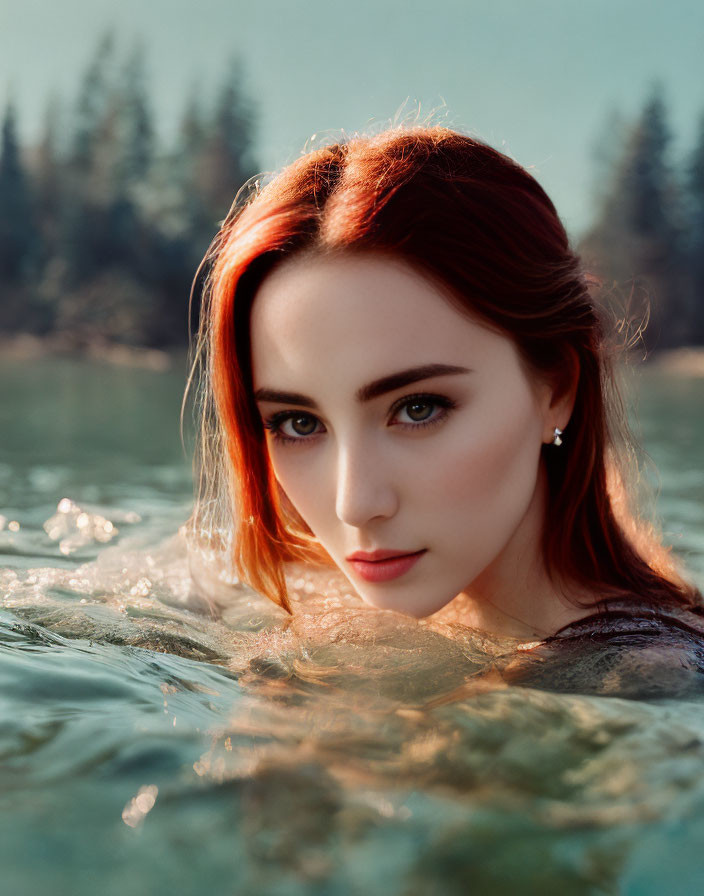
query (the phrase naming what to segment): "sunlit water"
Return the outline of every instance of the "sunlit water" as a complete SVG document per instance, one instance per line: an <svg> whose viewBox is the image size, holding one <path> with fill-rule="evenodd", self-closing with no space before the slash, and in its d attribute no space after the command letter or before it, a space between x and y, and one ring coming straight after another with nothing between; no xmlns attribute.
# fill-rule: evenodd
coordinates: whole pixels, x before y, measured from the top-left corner
<svg viewBox="0 0 704 896"><path fill-rule="evenodd" d="M195 592L179 529L191 507L190 467L179 442L178 415L184 367L155 373L65 359L0 364L0 585L4 603L0 613L0 892L75 894L368 894L698 893L704 886L704 682L696 638L678 670L660 661L656 649L630 650L596 643L587 654L555 654L435 621L421 621L365 607L335 575L322 583L300 568L289 574L296 612L292 621L274 605L249 591L212 583L212 607ZM649 374L636 393L643 440L661 475L659 503L666 537L704 587L704 380Z"/></svg>

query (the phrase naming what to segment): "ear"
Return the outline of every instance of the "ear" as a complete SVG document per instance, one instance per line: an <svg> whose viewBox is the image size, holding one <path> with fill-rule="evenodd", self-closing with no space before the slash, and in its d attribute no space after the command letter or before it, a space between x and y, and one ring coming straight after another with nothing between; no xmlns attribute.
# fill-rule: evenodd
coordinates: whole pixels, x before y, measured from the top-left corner
<svg viewBox="0 0 704 896"><path fill-rule="evenodd" d="M555 426L564 431L571 419L576 397L580 374L580 367L577 355L573 348L568 347L562 365L549 377L541 381L538 392L539 403L544 425L542 442L549 443L553 442Z"/></svg>

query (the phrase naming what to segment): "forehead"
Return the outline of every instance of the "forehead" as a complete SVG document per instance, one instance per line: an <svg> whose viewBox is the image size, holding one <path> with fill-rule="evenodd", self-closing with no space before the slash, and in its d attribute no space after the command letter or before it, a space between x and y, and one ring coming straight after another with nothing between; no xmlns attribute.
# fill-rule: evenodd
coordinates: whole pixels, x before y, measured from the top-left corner
<svg viewBox="0 0 704 896"><path fill-rule="evenodd" d="M464 364L476 369L517 362L514 343L453 306L443 288L400 259L371 254L331 256L305 256L288 259L272 271L262 283L253 302L250 327L254 387L289 385L292 378L302 377L307 385L333 377L337 385L352 384L414 364L442 362Z"/></svg>

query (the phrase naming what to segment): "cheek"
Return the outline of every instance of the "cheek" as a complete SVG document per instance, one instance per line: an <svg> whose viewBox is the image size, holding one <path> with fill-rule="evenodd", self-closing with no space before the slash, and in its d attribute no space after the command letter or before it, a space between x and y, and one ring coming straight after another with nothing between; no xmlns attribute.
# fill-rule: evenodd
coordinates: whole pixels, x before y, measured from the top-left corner
<svg viewBox="0 0 704 896"><path fill-rule="evenodd" d="M535 419L525 417L508 419L504 426L468 428L465 438L456 439L444 461L437 465L438 477L436 492L448 508L454 508L457 520L475 520L479 531L496 524L517 522L525 511L535 489L540 453L540 433L535 430Z"/></svg>
<svg viewBox="0 0 704 896"><path fill-rule="evenodd" d="M326 494L325 477L314 471L310 463L306 464L304 459L285 455L286 449L270 451L270 458L279 487L290 503L311 529L315 532L319 531L321 519L329 500ZM293 456L298 449L295 445L290 451ZM306 449L300 449L302 453Z"/></svg>

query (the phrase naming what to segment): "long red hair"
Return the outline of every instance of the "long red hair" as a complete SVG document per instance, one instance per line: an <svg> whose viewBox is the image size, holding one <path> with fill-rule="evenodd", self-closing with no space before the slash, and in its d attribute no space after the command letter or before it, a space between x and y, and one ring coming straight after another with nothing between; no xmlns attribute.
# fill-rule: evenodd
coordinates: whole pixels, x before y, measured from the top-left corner
<svg viewBox="0 0 704 896"><path fill-rule="evenodd" d="M252 396L249 332L249 313L259 284L279 261L298 252L380 252L393 254L448 288L448 295L460 311L468 311L513 340L528 374L552 376L558 382L578 378L576 401L560 450L543 445L548 484L547 513L541 550L548 573L607 597L641 598L664 604L701 605L703 595L686 580L653 525L640 518L635 504L634 449L615 373L619 351L607 313L594 298L592 288L552 203L537 181L515 161L479 140L442 126L411 126L353 138L306 153L265 184L252 180L239 195L199 268L203 291L192 378L201 373L199 446L196 457L197 497L190 530L199 540L229 554L237 577L290 612L283 565L291 560L331 566L332 560L278 487L268 455L263 427Z"/></svg>

